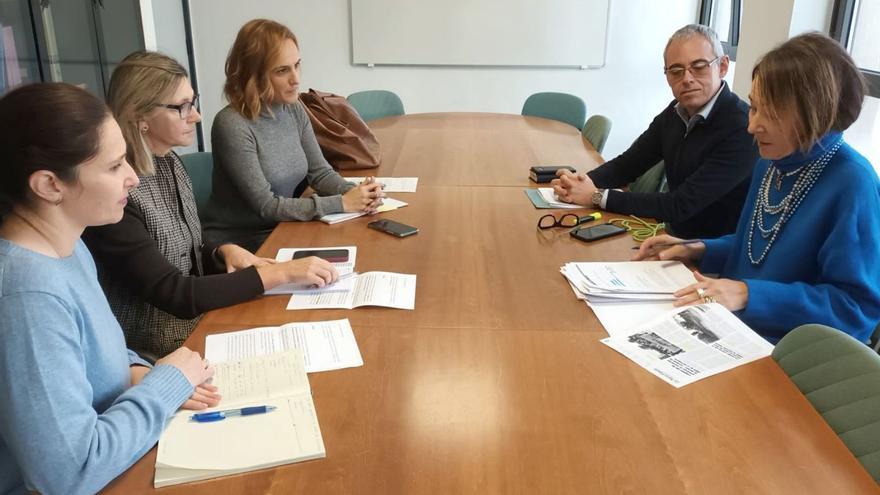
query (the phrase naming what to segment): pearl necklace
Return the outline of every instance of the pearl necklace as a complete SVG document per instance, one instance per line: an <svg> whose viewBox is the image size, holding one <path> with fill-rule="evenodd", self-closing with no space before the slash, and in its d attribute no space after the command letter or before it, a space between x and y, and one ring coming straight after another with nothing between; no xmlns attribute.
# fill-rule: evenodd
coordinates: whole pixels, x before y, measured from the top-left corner
<svg viewBox="0 0 880 495"><path fill-rule="evenodd" d="M752 264L756 266L761 264L784 226L793 215L818 179L827 164L833 157L843 142L839 140L817 159L811 163L795 170L784 174L772 163L767 170L758 189L755 206L751 217L747 242L747 253ZM771 184L775 181L779 190L783 179L795 174L799 174L790 192L776 204L771 204L770 199ZM753 255L752 242L755 235L756 225L762 239L769 239L758 259ZM774 224L766 227L764 218L765 214L769 216L780 215Z"/></svg>

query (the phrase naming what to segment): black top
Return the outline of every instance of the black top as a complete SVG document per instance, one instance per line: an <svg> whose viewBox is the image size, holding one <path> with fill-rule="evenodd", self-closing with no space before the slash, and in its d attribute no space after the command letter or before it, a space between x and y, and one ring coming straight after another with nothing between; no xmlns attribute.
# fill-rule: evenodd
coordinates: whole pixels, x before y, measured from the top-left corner
<svg viewBox="0 0 880 495"><path fill-rule="evenodd" d="M605 209L612 212L650 217L666 222L671 233L684 238L715 238L735 231L758 155L752 137L747 133L749 107L723 84L717 100L706 118L696 123L688 133L686 125L676 111L674 101L655 117L647 130L641 134L628 150L587 174L598 188L624 188L662 159L665 163L666 175L669 188L669 193L638 193L609 191Z"/></svg>
<svg viewBox="0 0 880 495"><path fill-rule="evenodd" d="M112 309L124 330L129 347L164 355L180 346L192 330L198 316L207 311L247 301L263 293L263 285L256 268L252 267L232 273L204 274L226 270L212 258L213 247L202 244L201 225L198 217L190 180L176 154L171 153L163 157L154 157L155 175L141 177L141 184L130 193L123 217L119 223L85 229L83 237L96 262L100 281Z"/></svg>

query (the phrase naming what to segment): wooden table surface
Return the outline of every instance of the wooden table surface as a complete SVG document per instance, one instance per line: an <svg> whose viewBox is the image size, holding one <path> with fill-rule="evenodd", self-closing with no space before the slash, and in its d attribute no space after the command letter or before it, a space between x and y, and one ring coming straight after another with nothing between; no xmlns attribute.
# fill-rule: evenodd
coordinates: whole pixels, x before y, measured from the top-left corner
<svg viewBox="0 0 880 495"><path fill-rule="evenodd" d="M260 251L271 256L281 247L358 245L357 271L380 270L418 274L415 311L385 309L285 311L286 296L271 296L207 314L186 344L202 352L206 334L288 322L350 318L365 366L309 375L327 454L327 458L234 476L152 490L155 449L107 488L107 493L363 493L367 494L616 493L877 493L878 487L773 360L767 358L677 390L599 342L606 334L590 310L576 299L558 270L565 261L627 260L635 243L626 235L587 244L570 238L566 230L536 231L537 218L551 210L534 210L520 187L529 165L571 163L586 171L598 162L574 129L556 122L517 116L486 114L427 114L384 119L375 123L385 159L377 175L420 176L417 194L393 193L410 206L380 216L418 226L419 234L401 240L367 228L368 217L330 226L314 222L281 224Z"/></svg>

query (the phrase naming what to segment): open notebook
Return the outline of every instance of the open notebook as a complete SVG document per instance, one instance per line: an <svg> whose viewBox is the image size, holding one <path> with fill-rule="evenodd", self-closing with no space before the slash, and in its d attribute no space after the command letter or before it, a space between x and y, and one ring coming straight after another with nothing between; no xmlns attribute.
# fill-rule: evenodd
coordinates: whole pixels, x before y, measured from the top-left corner
<svg viewBox="0 0 880 495"><path fill-rule="evenodd" d="M325 457L325 450L304 365L303 353L295 348L287 351L217 364L213 383L217 385L223 398L220 405L206 411L221 411L248 406L264 405L276 407L274 411L249 416L231 417L217 422L201 423L190 421L193 411L179 411L169 422L159 441L154 486L159 487L229 475L296 462Z"/></svg>

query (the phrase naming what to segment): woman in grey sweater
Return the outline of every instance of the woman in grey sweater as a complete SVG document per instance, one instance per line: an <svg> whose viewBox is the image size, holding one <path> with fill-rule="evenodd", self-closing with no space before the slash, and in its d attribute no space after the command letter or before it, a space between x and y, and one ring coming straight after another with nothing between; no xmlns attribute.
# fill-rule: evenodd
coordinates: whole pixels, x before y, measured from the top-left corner
<svg viewBox="0 0 880 495"><path fill-rule="evenodd" d="M258 19L249 22L241 28L227 58L225 95L230 103L215 116L211 134L215 165L212 195L205 221L205 236L210 243L233 242L251 250L257 249L279 221L309 221L331 213L363 211L371 215L382 202L381 184L369 180L357 187L349 183L333 170L322 154L305 110L298 98L299 73L301 61L296 37L287 27L273 21ZM315 191L310 197L299 197L307 185Z"/></svg>

